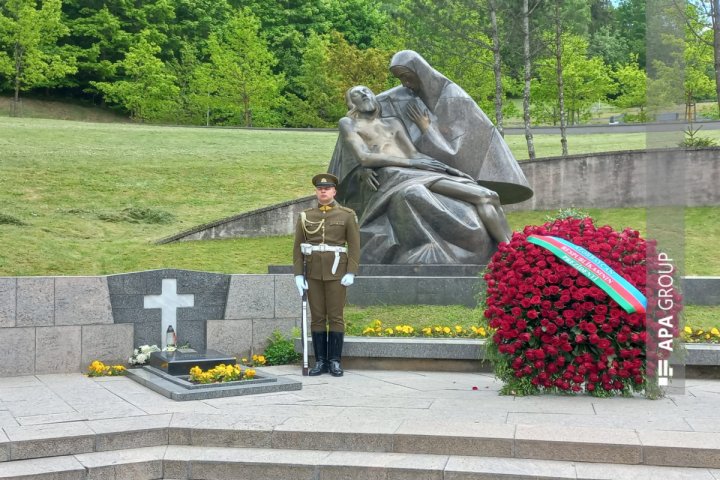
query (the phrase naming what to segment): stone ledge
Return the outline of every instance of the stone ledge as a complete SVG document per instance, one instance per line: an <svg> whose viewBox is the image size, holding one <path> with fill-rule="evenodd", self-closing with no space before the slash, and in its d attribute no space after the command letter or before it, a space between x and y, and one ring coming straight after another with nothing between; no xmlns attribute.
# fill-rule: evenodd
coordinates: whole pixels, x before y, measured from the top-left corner
<svg viewBox="0 0 720 480"><path fill-rule="evenodd" d="M0 465L0 478L26 479L70 479L131 478L139 480L159 478L189 479L202 478L375 478L446 480L510 477L520 480L544 478L566 479L587 478L611 478L625 480L640 478L690 478L700 480L713 480L717 471L706 467L697 468L579 462L564 460L544 460L473 455L469 456L408 453L317 450L283 450L260 448L237 448L202 446L171 446L116 451L10 462Z"/></svg>
<svg viewBox="0 0 720 480"><path fill-rule="evenodd" d="M343 358L349 359L356 358L393 359L447 360L484 360L485 339L441 339L390 337L366 337L346 336L343 351ZM685 345L687 352L685 366L720 367L720 344L691 343ZM298 354L302 352L301 339L295 339L295 349ZM312 339L308 338L310 356L313 356Z"/></svg>
<svg viewBox="0 0 720 480"><path fill-rule="evenodd" d="M378 453L393 454L489 456L508 458L620 464L636 464L677 467L720 468L720 440L714 432L671 432L658 430L604 429L585 427L559 427L555 425L457 424L429 424L425 421L386 422L379 432L373 433L361 424L328 426L325 419L304 419L295 423L274 425L228 425L234 422L219 413L216 426L163 427L168 417L163 417L148 428L138 428L136 420L108 422L99 428L104 432L84 436L89 440L87 446L67 445L60 452L55 446L66 438L58 437L58 428L63 429L90 431L86 421L50 428L15 427L15 437L33 439L33 455L13 455L9 461L0 462L0 476L22 460L55 458L72 455L78 458L116 458L133 463L123 453L128 449L99 450L96 440L146 435L150 431L162 432L156 443L137 450L145 455L141 462L152 461L147 456L149 451L157 453L163 448L176 451L191 451L217 447L227 451L250 447L264 448L275 455L305 453L341 450L371 457ZM11 451L25 442L11 440ZM183 445L178 445L175 439L183 438ZM312 446L316 450L304 450L300 448ZM191 435L174 435L175 431ZM114 442L106 442L105 446L112 446ZM249 458L239 454L235 458Z"/></svg>
<svg viewBox="0 0 720 480"><path fill-rule="evenodd" d="M194 385L176 378L150 366L128 369L127 376L142 385L168 398L178 401L203 400L235 396L272 393L284 391L300 390L303 383L284 377L278 377L259 371L256 379L245 382L230 382L226 384Z"/></svg>

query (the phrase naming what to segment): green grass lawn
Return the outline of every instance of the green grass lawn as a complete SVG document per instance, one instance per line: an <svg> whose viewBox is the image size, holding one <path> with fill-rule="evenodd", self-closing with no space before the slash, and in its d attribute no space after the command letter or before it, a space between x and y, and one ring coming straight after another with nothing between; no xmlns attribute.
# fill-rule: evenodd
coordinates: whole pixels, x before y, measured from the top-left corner
<svg viewBox="0 0 720 480"><path fill-rule="evenodd" d="M311 194L309 180L313 173L325 171L337 137L336 132L274 131L169 127L116 123L87 123L53 120L0 117L0 276L53 275L98 275L159 268L178 268L230 273L266 273L268 264L290 264L292 238L286 237L185 242L157 246L154 241L202 223ZM720 208L687 208L685 221L686 275L720 275L720 256L714 254L720 246ZM570 138L571 153L578 153L645 148L643 134L578 135ZM598 223L644 230L645 209L589 210ZM551 212L515 212L507 215L513 229L543 222ZM558 135L535 135L538 156L559 155ZM524 136L508 136L508 143L518 158L526 158ZM136 220L123 216L130 207L148 214ZM715 310L697 315L703 319L720 317ZM153 215L168 223L147 223ZM452 314L441 310L435 318L444 318ZM720 131L704 132L720 137Z"/></svg>
<svg viewBox="0 0 720 480"><path fill-rule="evenodd" d="M265 273L267 264L289 263L291 237L154 244L155 240L209 221L311 194L309 179L314 172L325 171L337 136L336 132L273 131L168 127L0 117L0 253L0 275L93 275L167 267L243 273ZM720 240L720 208L691 208L686 210L686 273L694 275L720 274L720 257L713 255ZM640 134L579 135L570 142L580 152L644 147ZM644 230L644 209L590 210L595 220L620 228L628 226ZM133 222L121 217L127 208L145 209L154 214L172 214L174 219L166 223ZM541 223L549 212L519 212L508 215L512 228ZM554 135L535 135L539 154L557 154ZM511 136L508 140L515 154L520 157L525 148L523 136ZM11 224L14 219L27 225Z"/></svg>

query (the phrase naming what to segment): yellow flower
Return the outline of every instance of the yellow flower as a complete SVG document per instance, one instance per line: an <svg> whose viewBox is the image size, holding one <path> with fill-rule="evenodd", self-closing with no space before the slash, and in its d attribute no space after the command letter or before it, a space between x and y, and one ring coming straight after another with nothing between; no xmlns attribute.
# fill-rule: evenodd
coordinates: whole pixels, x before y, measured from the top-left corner
<svg viewBox="0 0 720 480"><path fill-rule="evenodd" d="M247 379L252 379L255 377L256 373L257 372L253 369L246 369L244 377Z"/></svg>
<svg viewBox="0 0 720 480"><path fill-rule="evenodd" d="M394 333L392 328L386 328L385 331L386 334L391 335Z"/></svg>
<svg viewBox="0 0 720 480"><path fill-rule="evenodd" d="M684 332L688 334L692 334L692 328L688 327L690 326L685 326L684 328Z"/></svg>
<svg viewBox="0 0 720 480"><path fill-rule="evenodd" d="M455 328L456 333L462 333L463 329L463 327L459 325L456 325Z"/></svg>
<svg viewBox="0 0 720 480"><path fill-rule="evenodd" d="M247 358L242 358L241 361L242 363L246 363L248 362Z"/></svg>
<svg viewBox="0 0 720 480"><path fill-rule="evenodd" d="M266 360L264 356L260 355L257 360L258 362L259 363L263 365L266 363Z"/></svg>
<svg viewBox="0 0 720 480"><path fill-rule="evenodd" d="M432 333L432 329L430 327L426 327L422 329L422 333L426 335L431 335Z"/></svg>
<svg viewBox="0 0 720 480"><path fill-rule="evenodd" d="M449 334L451 333L451 329L448 327L446 326L442 328L443 333L448 334Z"/></svg>
<svg viewBox="0 0 720 480"><path fill-rule="evenodd" d="M712 334L716 336L720 336L720 331L715 327L713 327L711 331L711 335Z"/></svg>

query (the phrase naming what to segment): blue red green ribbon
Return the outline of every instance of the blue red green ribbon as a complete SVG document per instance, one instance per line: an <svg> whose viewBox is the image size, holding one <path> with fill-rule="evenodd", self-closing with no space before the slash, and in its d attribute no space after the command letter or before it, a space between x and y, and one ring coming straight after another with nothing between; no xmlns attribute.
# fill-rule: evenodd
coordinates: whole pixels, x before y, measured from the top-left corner
<svg viewBox="0 0 720 480"><path fill-rule="evenodd" d="M647 307L647 299L640 291L605 263L586 249L564 239L552 236L531 235L526 239L531 243L540 246L550 251L562 260L582 274L604 291L622 307L626 312L631 313L637 312L644 313Z"/></svg>

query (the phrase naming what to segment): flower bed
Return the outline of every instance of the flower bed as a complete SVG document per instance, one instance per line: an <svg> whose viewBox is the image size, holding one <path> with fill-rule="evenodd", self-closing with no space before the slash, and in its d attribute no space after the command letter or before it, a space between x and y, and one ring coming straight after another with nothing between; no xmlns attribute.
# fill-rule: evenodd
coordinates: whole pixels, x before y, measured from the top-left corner
<svg viewBox="0 0 720 480"><path fill-rule="evenodd" d="M658 390L647 381L658 361L657 345L653 341L659 328L655 323L646 325L646 313L628 313L585 276L544 248L526 241L529 235L552 236L567 240L591 252L647 296L648 318L659 318L659 314L678 314L681 307L680 296L676 291L671 294L675 304L671 312L659 312L656 291L652 288L658 275L657 254L654 243L642 239L637 231L628 229L618 232L608 226L596 227L590 218L564 218L515 232L510 242L502 243L488 266L486 308L485 314L494 333L486 354L494 363L496 375L505 383L501 393L525 395L548 391L587 392L593 395L603 396L641 391L653 396ZM674 326L671 334L678 336L678 329Z"/></svg>
<svg viewBox="0 0 720 480"><path fill-rule="evenodd" d="M709 329L698 328L690 326L685 326L681 334L681 338L688 343L720 343L720 331L716 326Z"/></svg>
<svg viewBox="0 0 720 480"><path fill-rule="evenodd" d="M379 320L374 320L371 324L365 327L362 331L362 336L377 337L415 337L438 338L485 338L489 335L486 327L480 325L467 327L459 325L433 325L416 328L410 325L402 324L393 326L389 325L385 325Z"/></svg>
<svg viewBox="0 0 720 480"><path fill-rule="evenodd" d="M203 371L200 367L196 366L190 369L189 381L193 383L205 384L216 383L223 383L255 379L256 371L251 368L242 369L241 365L229 365L221 364L209 370Z"/></svg>
<svg viewBox="0 0 720 480"><path fill-rule="evenodd" d="M102 361L94 360L88 367L88 371L87 375L90 377L113 376L118 376L126 374L126 367L119 365L105 365Z"/></svg>

